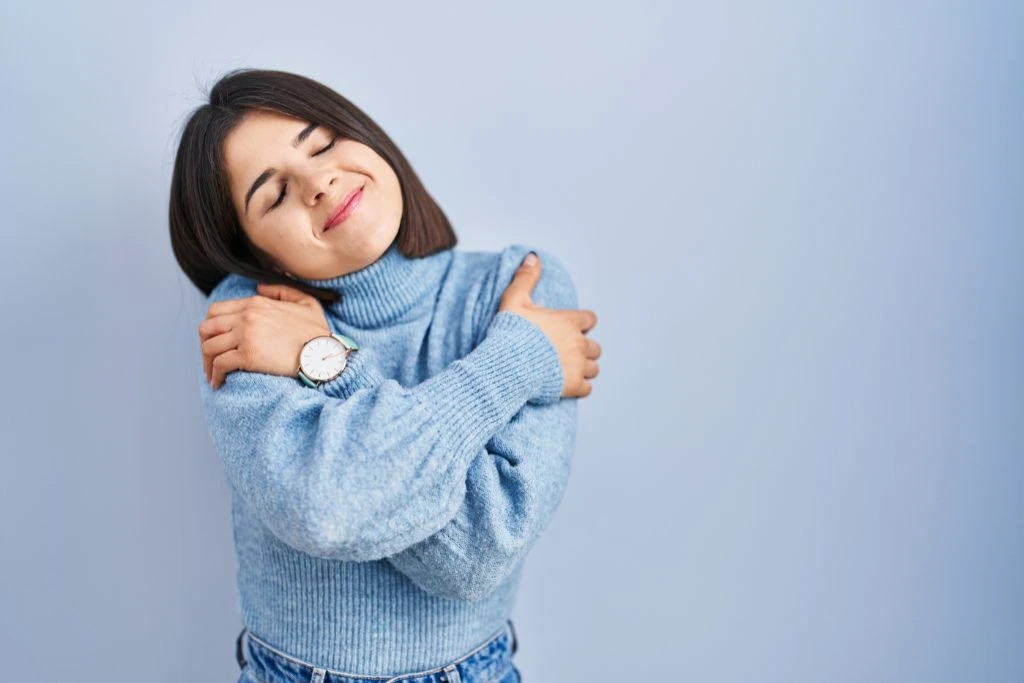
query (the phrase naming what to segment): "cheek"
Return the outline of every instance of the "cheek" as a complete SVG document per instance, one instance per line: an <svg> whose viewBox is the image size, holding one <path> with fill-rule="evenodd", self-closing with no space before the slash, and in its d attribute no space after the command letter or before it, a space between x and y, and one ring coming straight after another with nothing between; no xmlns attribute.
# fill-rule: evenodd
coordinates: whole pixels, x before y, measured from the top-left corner
<svg viewBox="0 0 1024 683"><path fill-rule="evenodd" d="M396 216L400 219L404 212L404 208L400 185L396 178L393 190L393 210Z"/></svg>
<svg viewBox="0 0 1024 683"><path fill-rule="evenodd" d="M278 220L272 225L267 225L262 228L258 245L273 258L278 261L288 260L295 257L296 252L300 251L304 244L302 237L303 229L299 226L284 220Z"/></svg>
<svg viewBox="0 0 1024 683"><path fill-rule="evenodd" d="M402 197L400 184L397 176L391 168L385 165L378 176L382 185L381 199L387 203L387 207L381 207L393 213L401 214L402 210Z"/></svg>
<svg viewBox="0 0 1024 683"><path fill-rule="evenodd" d="M270 232L275 243L288 244L304 241L311 236L311 217L308 213L299 211L283 211L280 216L276 216Z"/></svg>

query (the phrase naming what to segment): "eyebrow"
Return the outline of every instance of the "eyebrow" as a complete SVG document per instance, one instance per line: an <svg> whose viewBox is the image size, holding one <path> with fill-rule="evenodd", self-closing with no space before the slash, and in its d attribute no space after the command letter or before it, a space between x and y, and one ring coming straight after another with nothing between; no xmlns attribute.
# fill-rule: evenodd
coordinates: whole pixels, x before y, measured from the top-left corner
<svg viewBox="0 0 1024 683"><path fill-rule="evenodd" d="M253 194L278 171L274 168L268 168L256 179L245 195L245 204L244 213L247 213L250 200ZM309 124L301 130L292 142L291 145L296 148L319 126L314 122Z"/></svg>

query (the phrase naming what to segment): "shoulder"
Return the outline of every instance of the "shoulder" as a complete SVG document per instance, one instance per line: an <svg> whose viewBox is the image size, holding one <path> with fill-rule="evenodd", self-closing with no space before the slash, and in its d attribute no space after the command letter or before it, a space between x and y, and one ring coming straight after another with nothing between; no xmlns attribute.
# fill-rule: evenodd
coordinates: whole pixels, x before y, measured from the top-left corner
<svg viewBox="0 0 1024 683"><path fill-rule="evenodd" d="M206 317L210 305L221 301L246 298L257 295L257 281L247 277L232 273L224 277L211 291L200 310L195 323L197 327Z"/></svg>
<svg viewBox="0 0 1024 683"><path fill-rule="evenodd" d="M257 294L257 281L235 273L231 273L226 276L216 285L207 298L206 305L221 301L253 296Z"/></svg>
<svg viewBox="0 0 1024 683"><path fill-rule="evenodd" d="M474 315L474 329L479 330L486 328L497 309L502 295L526 256L531 251L535 252L541 260L541 275L532 292L532 300L537 304L551 308L578 308L578 295L570 274L559 257L547 250L531 245L515 243L493 252L456 250L453 266L457 268L469 283L476 300Z"/></svg>
<svg viewBox="0 0 1024 683"><path fill-rule="evenodd" d="M538 255L541 265L541 275L533 291L533 299L535 303L552 308L578 308L577 293L574 284L568 271L558 256L551 252L533 245L512 244L498 252L494 272L496 288L496 303L529 252L532 251Z"/></svg>

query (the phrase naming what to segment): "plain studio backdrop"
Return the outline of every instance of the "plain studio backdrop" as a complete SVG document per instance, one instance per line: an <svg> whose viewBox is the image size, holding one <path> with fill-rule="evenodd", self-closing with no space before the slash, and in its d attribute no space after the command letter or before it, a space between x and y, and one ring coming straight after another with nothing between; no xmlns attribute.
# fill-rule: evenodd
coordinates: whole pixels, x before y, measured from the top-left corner
<svg viewBox="0 0 1024 683"><path fill-rule="evenodd" d="M393 137L452 221L463 249L495 250L516 242L557 253L599 321L591 334L605 349L592 396L581 401L573 475L554 520L528 557L514 618L522 644L516 659L527 681L1022 681L1024 673L1024 4L1008 2L395 3L125 2L8 3L0 11L2 126L3 470L0 476L0 650L4 681L235 681L234 639L239 630L227 483L200 410L197 318L206 308L171 256L167 221L169 181L180 125L221 73L240 66L289 70L323 81L363 108Z"/></svg>

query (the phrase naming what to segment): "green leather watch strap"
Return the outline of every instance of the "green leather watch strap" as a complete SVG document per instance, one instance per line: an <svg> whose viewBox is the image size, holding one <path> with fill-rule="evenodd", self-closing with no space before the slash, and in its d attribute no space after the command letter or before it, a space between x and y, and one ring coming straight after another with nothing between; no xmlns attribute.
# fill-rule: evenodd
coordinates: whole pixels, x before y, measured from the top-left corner
<svg viewBox="0 0 1024 683"><path fill-rule="evenodd" d="M358 350L359 347L355 341L349 337L338 333L332 333L332 336L340 340L349 350L353 351Z"/></svg>

